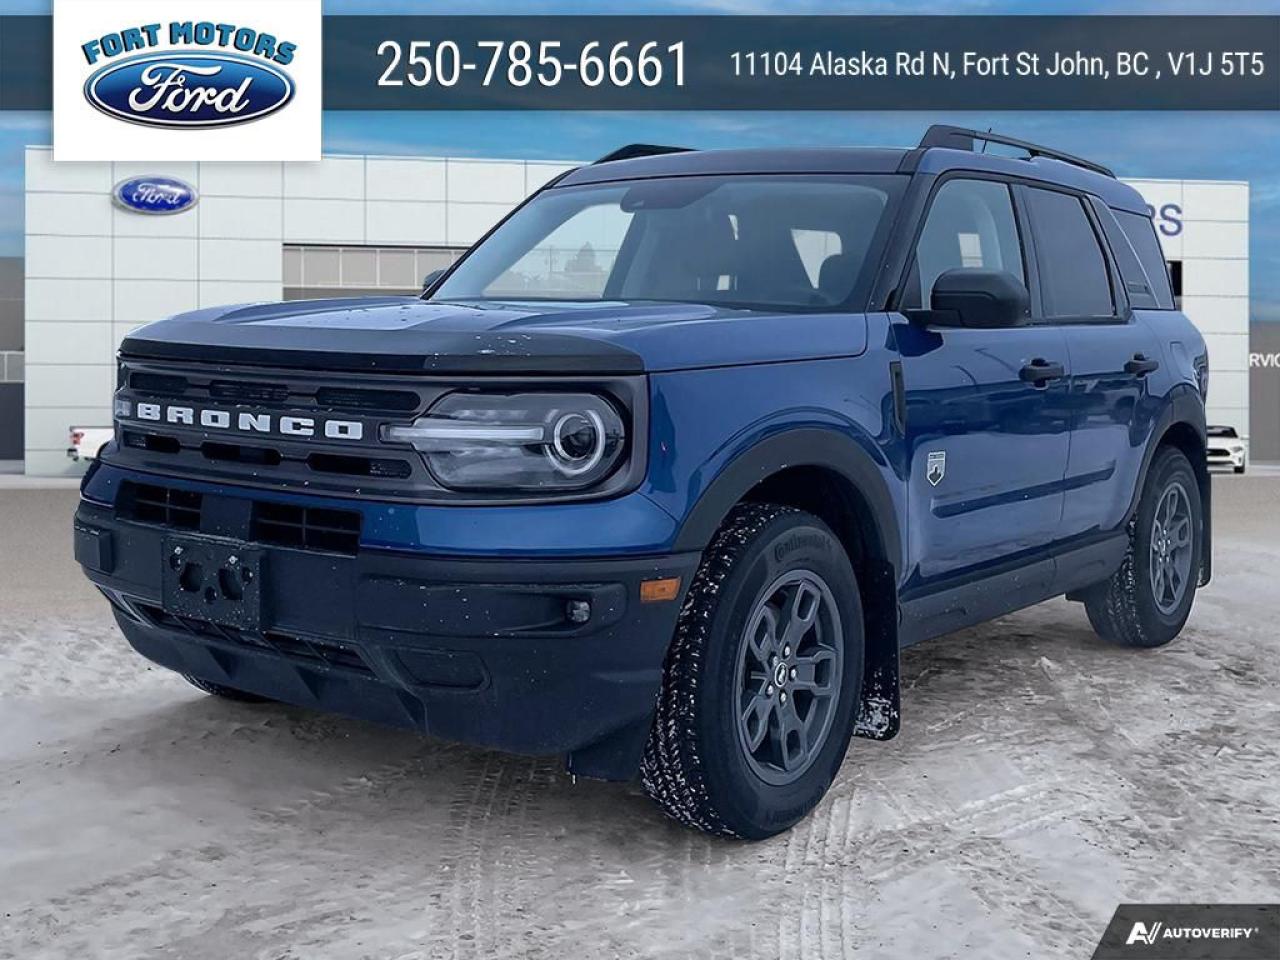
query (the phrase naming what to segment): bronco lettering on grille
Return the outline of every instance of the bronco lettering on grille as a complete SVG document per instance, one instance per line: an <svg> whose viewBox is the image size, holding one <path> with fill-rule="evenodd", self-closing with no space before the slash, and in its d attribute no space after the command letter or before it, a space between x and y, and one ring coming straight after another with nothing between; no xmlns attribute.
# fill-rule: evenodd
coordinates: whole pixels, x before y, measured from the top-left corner
<svg viewBox="0 0 1280 960"><path fill-rule="evenodd" d="M233 414L228 410L139 402L135 408L135 418L140 421L183 426L196 426L211 430L226 430L255 434L277 435L304 438L320 436L333 440L360 441L364 436L364 424L359 421L333 419L243 411Z"/></svg>

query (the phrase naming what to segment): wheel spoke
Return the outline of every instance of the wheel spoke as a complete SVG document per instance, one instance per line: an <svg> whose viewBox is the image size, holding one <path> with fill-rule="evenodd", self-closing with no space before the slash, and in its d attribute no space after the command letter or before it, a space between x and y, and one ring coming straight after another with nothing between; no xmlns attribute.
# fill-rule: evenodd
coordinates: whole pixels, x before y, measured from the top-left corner
<svg viewBox="0 0 1280 960"><path fill-rule="evenodd" d="M1173 545L1176 547L1185 547L1190 545L1190 533L1191 525L1189 517L1183 517L1178 519L1173 529L1172 536Z"/></svg>
<svg viewBox="0 0 1280 960"><path fill-rule="evenodd" d="M1158 602L1163 602L1165 590L1165 577L1166 567L1163 561L1157 561L1153 567L1153 591Z"/></svg>
<svg viewBox="0 0 1280 960"><path fill-rule="evenodd" d="M777 734L778 755L785 770L794 770L804 763L808 753L808 730L796 711L794 699L789 698L786 703L780 703L775 711Z"/></svg>
<svg viewBox="0 0 1280 960"><path fill-rule="evenodd" d="M796 674L789 684L794 689L810 691L816 696L827 697L833 693L834 667L836 660L835 652L823 647L807 655L796 657L794 667Z"/></svg>
<svg viewBox="0 0 1280 960"><path fill-rule="evenodd" d="M762 693L757 693L748 703L742 715L743 730L746 736L748 750L753 753L759 749L769 732L770 720L776 705L776 700Z"/></svg>
<svg viewBox="0 0 1280 960"><path fill-rule="evenodd" d="M787 606L787 619L782 633L781 642L784 648L788 646L793 650L797 648L799 642L816 622L821 599L820 593L807 581L802 580L797 585Z"/></svg>
<svg viewBox="0 0 1280 960"><path fill-rule="evenodd" d="M766 605L761 607L747 635L748 648L752 657L763 667L766 673L770 666L770 658L778 648L778 616L772 607Z"/></svg>

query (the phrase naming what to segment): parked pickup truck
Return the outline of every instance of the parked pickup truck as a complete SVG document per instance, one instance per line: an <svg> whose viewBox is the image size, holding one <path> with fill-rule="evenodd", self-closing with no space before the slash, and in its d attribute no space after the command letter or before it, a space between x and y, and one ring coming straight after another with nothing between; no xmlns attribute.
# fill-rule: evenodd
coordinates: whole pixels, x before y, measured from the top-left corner
<svg viewBox="0 0 1280 960"><path fill-rule="evenodd" d="M95 459L102 448L112 441L114 437L114 431L113 427L89 426L71 426L69 430L69 444L67 450L67 456L74 461L91 460Z"/></svg>
<svg viewBox="0 0 1280 960"><path fill-rule="evenodd" d="M1097 164L1011 138L934 126L915 149L809 149L703 152L635 145L561 176L522 205L418 297L325 300L203 309L144 326L122 342L114 439L86 476L75 524L76 557L109 600L125 637L144 656L223 698L279 700L381 721L503 751L562 756L571 773L598 778L634 778L675 819L714 834L766 838L804 818L832 783L853 733L885 741L899 730L899 648L1061 595L1077 601L1100 636L1125 647L1159 647L1177 637L1210 570L1210 488L1205 449L1206 345L1175 304L1144 199ZM975 140L1003 143L1016 157L974 151Z"/></svg>

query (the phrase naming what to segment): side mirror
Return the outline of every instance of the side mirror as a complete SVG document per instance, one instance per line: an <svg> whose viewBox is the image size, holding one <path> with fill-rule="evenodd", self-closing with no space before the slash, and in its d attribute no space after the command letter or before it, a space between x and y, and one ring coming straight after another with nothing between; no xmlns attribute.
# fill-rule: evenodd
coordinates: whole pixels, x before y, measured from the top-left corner
<svg viewBox="0 0 1280 960"><path fill-rule="evenodd" d="M422 288L424 294L446 273L445 269L435 269L424 276L422 283Z"/></svg>
<svg viewBox="0 0 1280 960"><path fill-rule="evenodd" d="M1016 327L1030 323L1030 300L1028 290L1021 280L1009 272L977 268L956 268L940 273L934 284L931 295L931 309L923 319L930 325L985 329Z"/></svg>

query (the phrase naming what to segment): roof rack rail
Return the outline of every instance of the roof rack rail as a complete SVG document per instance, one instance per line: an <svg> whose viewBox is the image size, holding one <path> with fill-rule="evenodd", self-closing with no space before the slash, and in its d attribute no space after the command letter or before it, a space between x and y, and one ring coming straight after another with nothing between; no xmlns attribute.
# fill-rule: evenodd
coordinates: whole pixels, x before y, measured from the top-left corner
<svg viewBox="0 0 1280 960"><path fill-rule="evenodd" d="M948 125L936 124L929 127L919 143L920 148L943 147L968 151L974 151L974 141L1001 144L1023 150L1032 157L1043 156L1087 169L1111 178L1115 177L1114 172L1106 166L1057 150L1008 136Z"/></svg>
<svg viewBox="0 0 1280 960"><path fill-rule="evenodd" d="M595 161L594 164L600 164L642 157L685 152L691 152L691 148L676 146L635 143L624 146Z"/></svg>

